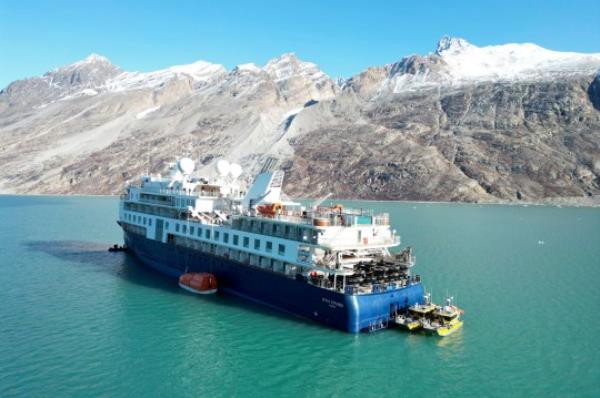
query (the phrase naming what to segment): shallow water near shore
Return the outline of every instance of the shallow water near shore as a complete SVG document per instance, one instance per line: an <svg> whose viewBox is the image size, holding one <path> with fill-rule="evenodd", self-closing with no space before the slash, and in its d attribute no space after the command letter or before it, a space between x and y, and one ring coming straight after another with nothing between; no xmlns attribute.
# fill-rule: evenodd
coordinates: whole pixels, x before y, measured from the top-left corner
<svg viewBox="0 0 600 398"><path fill-rule="evenodd" d="M176 282L144 267L126 253L107 253L107 246L122 240L116 221L117 197L34 197L0 196L0 397L23 396L245 396L415 396L568 396L597 397L600 392L600 317L600 210L591 208L378 202L341 202L348 205L390 213L392 224L402 238L402 246L413 246L418 262L413 272L420 274L435 301L441 302L448 291L466 311L464 329L445 339L387 329L373 334L350 335L219 294L211 297L195 297L181 290Z"/></svg>

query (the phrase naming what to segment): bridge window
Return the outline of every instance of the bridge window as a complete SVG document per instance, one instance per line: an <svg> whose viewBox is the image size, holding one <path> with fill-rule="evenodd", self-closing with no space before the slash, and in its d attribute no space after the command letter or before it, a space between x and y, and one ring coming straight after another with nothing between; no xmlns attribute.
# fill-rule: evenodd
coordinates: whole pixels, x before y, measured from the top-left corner
<svg viewBox="0 0 600 398"><path fill-rule="evenodd" d="M209 229L206 229L205 232L205 237L206 239L210 239L211 234Z"/></svg>
<svg viewBox="0 0 600 398"><path fill-rule="evenodd" d="M273 245L271 241L267 241L266 244L266 250L267 252L271 252L272 251L272 247Z"/></svg>
<svg viewBox="0 0 600 398"><path fill-rule="evenodd" d="M255 250L259 250L260 248L260 240L258 239L254 239L254 248Z"/></svg>
<svg viewBox="0 0 600 398"><path fill-rule="evenodd" d="M176 232L179 232L180 228L180 227L179 223L176 223L175 226Z"/></svg>
<svg viewBox="0 0 600 398"><path fill-rule="evenodd" d="M195 227L194 226L190 226L190 235L194 235L194 233Z"/></svg>
<svg viewBox="0 0 600 398"><path fill-rule="evenodd" d="M235 234L233 236L233 244L237 246L239 243L239 236Z"/></svg>
<svg viewBox="0 0 600 398"><path fill-rule="evenodd" d="M182 231L184 234L187 233L187 225L184 224L182 228Z"/></svg>
<svg viewBox="0 0 600 398"><path fill-rule="evenodd" d="M228 243L229 241L229 235L228 233L224 233L223 238L224 243Z"/></svg>
<svg viewBox="0 0 600 398"><path fill-rule="evenodd" d="M243 247L249 247L249 237L243 237Z"/></svg>
<svg viewBox="0 0 600 398"><path fill-rule="evenodd" d="M199 227L198 226L197 232L197 236L200 237L201 237L202 231L203 230Z"/></svg>
<svg viewBox="0 0 600 398"><path fill-rule="evenodd" d="M220 233L219 231L215 231L214 234L214 240L217 240L218 241L220 237Z"/></svg>
<svg viewBox="0 0 600 398"><path fill-rule="evenodd" d="M285 245L283 244L279 244L278 247L278 254L281 255L285 255Z"/></svg>

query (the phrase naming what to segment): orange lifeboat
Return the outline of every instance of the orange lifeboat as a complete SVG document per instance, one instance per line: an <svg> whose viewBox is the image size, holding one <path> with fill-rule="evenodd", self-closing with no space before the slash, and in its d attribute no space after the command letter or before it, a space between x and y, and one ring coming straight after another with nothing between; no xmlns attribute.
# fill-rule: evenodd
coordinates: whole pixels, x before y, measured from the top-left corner
<svg viewBox="0 0 600 398"><path fill-rule="evenodd" d="M184 289L190 292L197 294L212 294L217 292L218 286L216 277L212 274L208 273L183 273L179 278L179 286Z"/></svg>
<svg viewBox="0 0 600 398"><path fill-rule="evenodd" d="M268 217L274 217L277 213L281 211L283 207L282 203L277 202L277 203L268 204L256 206L257 211L262 215Z"/></svg>

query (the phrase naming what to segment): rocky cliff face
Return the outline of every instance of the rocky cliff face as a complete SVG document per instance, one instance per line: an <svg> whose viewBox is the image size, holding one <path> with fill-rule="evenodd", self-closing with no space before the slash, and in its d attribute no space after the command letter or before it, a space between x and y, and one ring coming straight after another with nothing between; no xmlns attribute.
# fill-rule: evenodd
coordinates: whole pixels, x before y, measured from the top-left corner
<svg viewBox="0 0 600 398"><path fill-rule="evenodd" d="M126 183L145 171L160 172L178 156L187 155L201 160L201 173L211 174L215 160L222 157L243 164L249 178L267 157L277 158L287 172L286 191L295 196L316 196L330 192L340 198L482 201L501 200L511 201L600 195L600 55L557 53L530 44L476 47L461 39L443 38L434 54L407 57L391 65L370 68L338 85L314 65L287 53L261 66L242 64L230 71L218 65L201 62L149 73L124 72L97 55L39 77L13 83L0 93L0 182L2 191L29 193L118 193Z"/></svg>

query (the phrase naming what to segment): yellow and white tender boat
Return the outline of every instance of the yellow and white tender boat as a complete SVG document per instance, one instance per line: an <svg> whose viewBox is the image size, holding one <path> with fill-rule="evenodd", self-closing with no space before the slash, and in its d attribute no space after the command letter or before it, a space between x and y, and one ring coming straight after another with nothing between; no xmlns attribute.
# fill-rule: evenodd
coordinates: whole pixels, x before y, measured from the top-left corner
<svg viewBox="0 0 600 398"><path fill-rule="evenodd" d="M438 335L442 337L448 336L458 330L463 326L463 321L459 318L464 311L453 304L453 297L447 298L445 306L441 306L431 303L430 295L426 294L424 303L411 306L406 313L396 315L394 320L396 324L410 331L414 331L421 329Z"/></svg>
<svg viewBox="0 0 600 398"><path fill-rule="evenodd" d="M440 326L437 330L437 334L442 337L448 336L449 335L453 333L462 327L463 323L463 321L458 319L453 319L451 322L446 325Z"/></svg>
<svg viewBox="0 0 600 398"><path fill-rule="evenodd" d="M400 314L395 317L395 323L400 326L410 331L413 331L422 328L423 324L423 320L435 311L439 307L431 303L429 294L424 295L425 301L423 304L416 304L410 307L406 313Z"/></svg>
<svg viewBox="0 0 600 398"><path fill-rule="evenodd" d="M433 332L442 337L448 336L458 330L463 326L463 322L459 317L465 312L453 304L453 296L446 299L446 305L441 307L439 305L423 323L423 328L428 331Z"/></svg>

